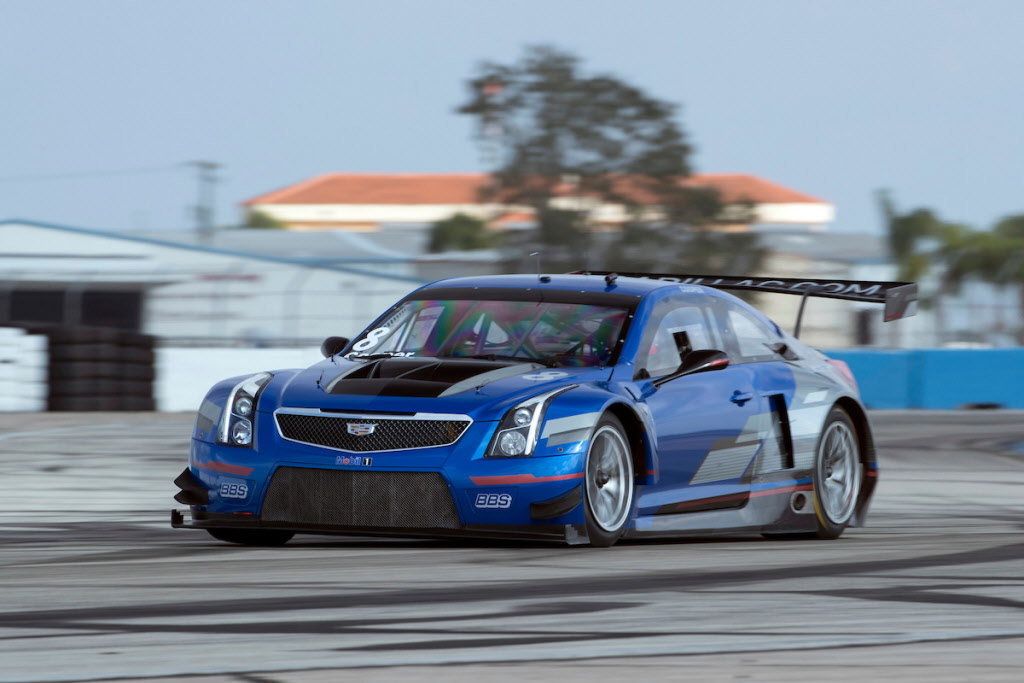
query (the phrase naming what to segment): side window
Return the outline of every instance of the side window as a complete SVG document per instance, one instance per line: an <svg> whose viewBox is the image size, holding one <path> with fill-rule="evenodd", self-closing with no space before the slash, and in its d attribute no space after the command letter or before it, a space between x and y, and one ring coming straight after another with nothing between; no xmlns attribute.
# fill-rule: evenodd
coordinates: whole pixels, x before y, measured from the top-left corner
<svg viewBox="0 0 1024 683"><path fill-rule="evenodd" d="M726 337L726 342L729 346L728 352L732 361L738 363L762 362L781 359L779 355L770 349L769 345L778 341L778 337L773 330L762 321L748 311L730 302L722 301L720 312L723 318L723 332Z"/></svg>
<svg viewBox="0 0 1024 683"><path fill-rule="evenodd" d="M682 359L688 351L708 349L722 349L721 341L713 325L709 310L703 305L693 302L680 303L678 301L663 308L664 314L659 309L653 317L644 336L642 354L646 352L646 358L640 359L640 367L645 369L650 377L659 377L675 371L679 366Z"/></svg>

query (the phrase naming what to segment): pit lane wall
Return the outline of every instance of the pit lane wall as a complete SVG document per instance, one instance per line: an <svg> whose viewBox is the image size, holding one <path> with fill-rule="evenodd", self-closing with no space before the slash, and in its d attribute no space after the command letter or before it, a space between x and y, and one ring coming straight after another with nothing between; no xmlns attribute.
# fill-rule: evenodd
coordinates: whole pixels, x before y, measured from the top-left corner
<svg viewBox="0 0 1024 683"><path fill-rule="evenodd" d="M983 408L1024 409L1024 348L999 349L840 350L825 351L830 357L847 362L858 381L863 401L872 409L948 409Z"/></svg>

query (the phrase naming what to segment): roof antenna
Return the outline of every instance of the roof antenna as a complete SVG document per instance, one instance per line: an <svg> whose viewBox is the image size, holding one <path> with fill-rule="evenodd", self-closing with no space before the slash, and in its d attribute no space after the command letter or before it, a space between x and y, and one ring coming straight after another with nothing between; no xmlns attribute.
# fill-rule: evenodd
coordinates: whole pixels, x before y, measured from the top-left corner
<svg viewBox="0 0 1024 683"><path fill-rule="evenodd" d="M550 282L550 276L541 276L540 271L540 252L533 252L529 255L536 257L536 268L538 281L543 282Z"/></svg>

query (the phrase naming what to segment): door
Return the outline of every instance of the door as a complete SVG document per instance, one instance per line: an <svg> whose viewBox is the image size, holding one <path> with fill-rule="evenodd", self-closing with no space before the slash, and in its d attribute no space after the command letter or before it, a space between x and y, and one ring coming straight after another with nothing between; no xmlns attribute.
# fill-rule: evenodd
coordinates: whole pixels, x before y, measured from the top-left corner
<svg viewBox="0 0 1024 683"><path fill-rule="evenodd" d="M706 297L678 297L668 297L658 304L645 331L635 379L653 418L658 456L656 482L643 488L638 499L639 515L668 514L742 506L750 490L747 473L761 445L760 417L765 411L765 399L757 392L752 369L733 350L736 345L726 338ZM730 356L730 366L724 369L685 376L654 387L653 380L675 371L686 352L702 349L724 350Z"/></svg>

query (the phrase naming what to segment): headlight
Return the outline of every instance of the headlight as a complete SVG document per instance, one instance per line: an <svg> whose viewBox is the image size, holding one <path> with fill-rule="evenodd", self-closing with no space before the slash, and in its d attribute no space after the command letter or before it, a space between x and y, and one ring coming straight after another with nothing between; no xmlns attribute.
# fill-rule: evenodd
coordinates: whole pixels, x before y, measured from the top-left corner
<svg viewBox="0 0 1024 683"><path fill-rule="evenodd" d="M218 442L223 444L240 447L251 447L254 432L253 423L255 416L255 407L260 393L265 384L271 379L272 375L266 371L252 376L237 385L228 396L227 407L222 414L218 432Z"/></svg>
<svg viewBox="0 0 1024 683"><path fill-rule="evenodd" d="M508 411L502 419L486 453L486 457L502 458L527 457L532 455L537 442L547 407L555 397L573 388L578 385L571 385L533 397L520 403Z"/></svg>

